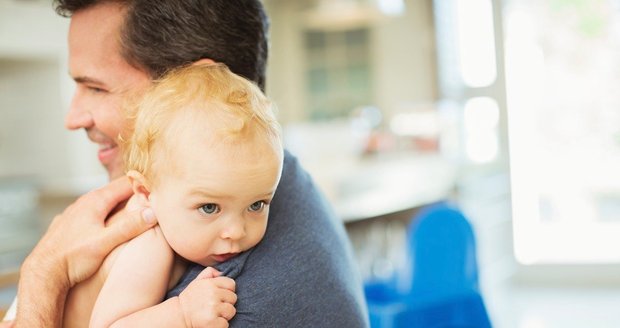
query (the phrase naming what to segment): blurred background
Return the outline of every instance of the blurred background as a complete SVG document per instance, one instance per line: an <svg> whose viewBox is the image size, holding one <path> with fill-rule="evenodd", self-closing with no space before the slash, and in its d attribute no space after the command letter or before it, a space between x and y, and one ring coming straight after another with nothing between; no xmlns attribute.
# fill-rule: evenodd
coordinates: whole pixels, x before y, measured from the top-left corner
<svg viewBox="0 0 620 328"><path fill-rule="evenodd" d="M404 263L406 230L414 214L422 207L443 200L455 201L472 223L476 235L482 294L495 327L536 328L559 327L617 327L620 323L620 181L620 27L620 0L263 0L271 18L271 46L266 93L275 101L288 148L300 158L345 224L364 280L388 277ZM64 131L63 122L74 86L67 73L66 36L69 20L56 16L47 0L0 0L0 310L14 298L18 267L54 215L81 194L106 182L106 175L97 162L96 149L81 132Z"/></svg>

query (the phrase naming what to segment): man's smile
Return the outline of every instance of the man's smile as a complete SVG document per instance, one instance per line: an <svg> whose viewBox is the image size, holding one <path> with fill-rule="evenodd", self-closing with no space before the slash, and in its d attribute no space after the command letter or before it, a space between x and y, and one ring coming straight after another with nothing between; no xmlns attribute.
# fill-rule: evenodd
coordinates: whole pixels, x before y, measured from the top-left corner
<svg viewBox="0 0 620 328"><path fill-rule="evenodd" d="M117 143L112 140L99 131L91 129L87 131L88 138L99 147L98 152L98 158L101 163L105 166L113 162L116 157L118 156L119 150Z"/></svg>

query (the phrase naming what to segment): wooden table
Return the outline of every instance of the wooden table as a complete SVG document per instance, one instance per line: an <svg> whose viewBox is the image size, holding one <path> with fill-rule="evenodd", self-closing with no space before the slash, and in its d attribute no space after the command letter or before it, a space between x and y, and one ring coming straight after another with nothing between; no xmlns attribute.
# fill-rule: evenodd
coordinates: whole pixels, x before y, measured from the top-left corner
<svg viewBox="0 0 620 328"><path fill-rule="evenodd" d="M19 274L18 270L10 270L6 271L0 272L0 288L3 288L16 285L18 281L19 275Z"/></svg>

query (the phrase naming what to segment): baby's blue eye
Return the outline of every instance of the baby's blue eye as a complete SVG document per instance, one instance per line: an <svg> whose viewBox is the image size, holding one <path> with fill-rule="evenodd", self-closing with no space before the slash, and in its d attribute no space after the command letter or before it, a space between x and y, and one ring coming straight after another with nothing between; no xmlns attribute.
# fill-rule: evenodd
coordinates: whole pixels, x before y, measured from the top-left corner
<svg viewBox="0 0 620 328"><path fill-rule="evenodd" d="M255 212L257 212L263 209L265 205L265 201L257 201L249 206L249 210Z"/></svg>
<svg viewBox="0 0 620 328"><path fill-rule="evenodd" d="M198 210L205 214L214 214L219 212L220 210L218 205L213 203L209 203L209 204L202 205Z"/></svg>

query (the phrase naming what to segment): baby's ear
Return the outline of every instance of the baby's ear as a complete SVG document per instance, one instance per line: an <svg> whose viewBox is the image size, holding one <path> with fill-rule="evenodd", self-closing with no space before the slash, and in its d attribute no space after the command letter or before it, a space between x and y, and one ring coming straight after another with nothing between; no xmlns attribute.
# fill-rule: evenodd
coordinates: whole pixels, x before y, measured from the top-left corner
<svg viewBox="0 0 620 328"><path fill-rule="evenodd" d="M140 173L134 170L130 170L132 171L127 172L127 176L128 176L133 189L134 194L133 198L137 200L139 205L147 207L150 206L149 199L150 191L146 182L146 178Z"/></svg>

